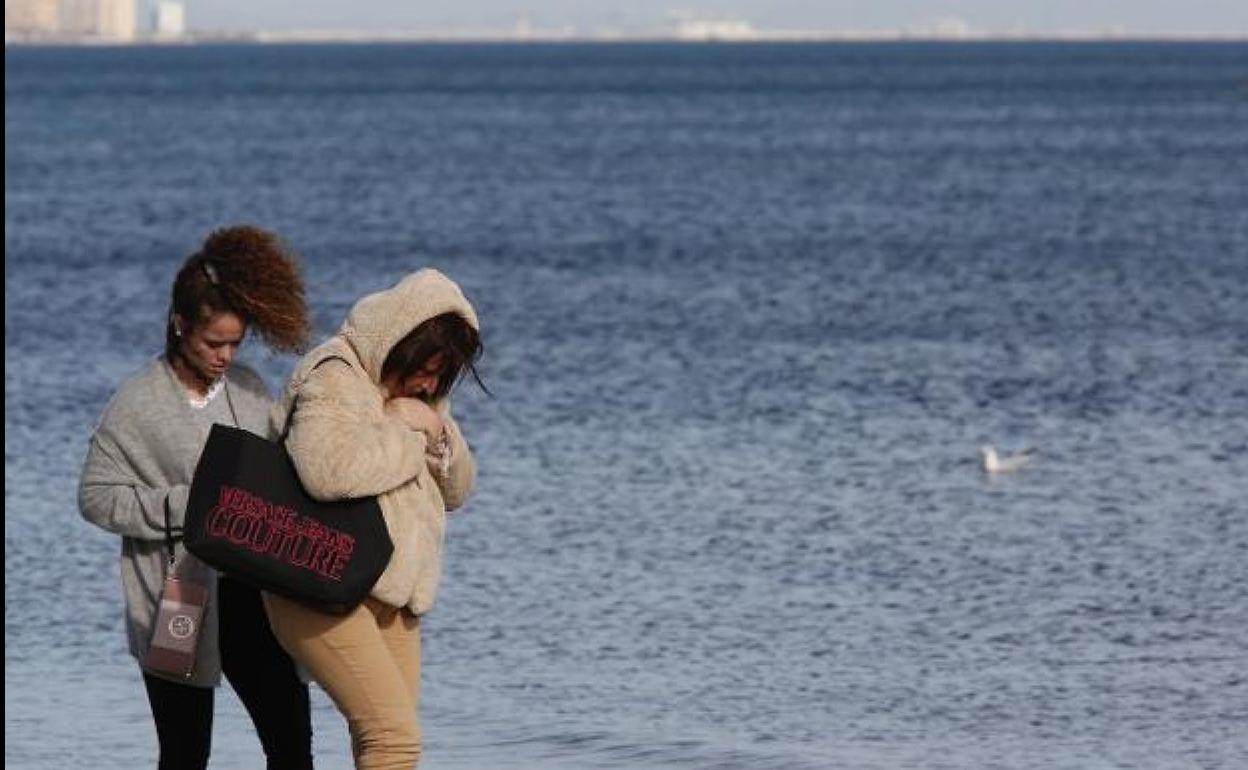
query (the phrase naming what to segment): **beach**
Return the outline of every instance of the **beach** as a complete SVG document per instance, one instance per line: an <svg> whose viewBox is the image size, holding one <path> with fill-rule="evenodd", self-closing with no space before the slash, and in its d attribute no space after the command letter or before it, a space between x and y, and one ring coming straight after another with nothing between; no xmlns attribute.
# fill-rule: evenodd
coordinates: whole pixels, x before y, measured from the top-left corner
<svg viewBox="0 0 1248 770"><path fill-rule="evenodd" d="M278 231L301 256L318 337L333 333L353 301L422 266L437 266L461 284L483 321L485 394L467 382L454 407L481 467L476 496L450 520L442 594L424 625L424 768L841 769L1245 768L1248 709L1248 199L1248 44L828 43L732 45L328 45L6 49L5 404L6 765L23 770L154 765L155 735L135 664L126 656L115 537L78 517L75 486L89 435L112 391L160 350L172 272L214 226L245 221ZM236 697L219 690L213 767L256 766L260 748ZM349 766L347 728L322 692L313 701L320 767ZM242 353L276 393L295 362L248 341ZM1037 450L1018 473L985 476L979 446Z"/></svg>

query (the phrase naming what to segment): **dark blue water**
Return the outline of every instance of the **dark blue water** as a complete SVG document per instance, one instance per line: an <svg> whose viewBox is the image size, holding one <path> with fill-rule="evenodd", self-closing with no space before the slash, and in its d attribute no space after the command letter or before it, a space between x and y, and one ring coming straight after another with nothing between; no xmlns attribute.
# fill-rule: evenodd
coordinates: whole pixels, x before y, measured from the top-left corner
<svg viewBox="0 0 1248 770"><path fill-rule="evenodd" d="M346 46L5 49L5 759L10 768L133 768L151 763L156 742L134 667L124 653L114 538L78 520L73 491L88 432L112 389L160 346L168 285L178 264L213 226L245 220L278 230L302 254L321 333L334 329L353 300L422 265L437 265L461 282L485 321L487 397L468 389L457 407L481 462L480 492L451 529L445 592L427 624L424 715L428 768L1248 768L1248 88L1248 45L899 45L691 46ZM220 691L214 767L256 766L260 751L229 689ZM326 768L350 763L345 728L318 692L316 746ZM976 461L981 443L1040 449L1022 473L986 479ZM276 388L293 363L252 347L249 354Z"/></svg>

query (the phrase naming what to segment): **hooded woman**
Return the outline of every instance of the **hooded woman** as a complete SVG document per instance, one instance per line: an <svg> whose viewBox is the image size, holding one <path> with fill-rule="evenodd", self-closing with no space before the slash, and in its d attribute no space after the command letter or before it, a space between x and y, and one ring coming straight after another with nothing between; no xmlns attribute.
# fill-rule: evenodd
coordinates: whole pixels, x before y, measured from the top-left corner
<svg viewBox="0 0 1248 770"><path fill-rule="evenodd" d="M326 501L377 495L395 551L367 600L347 615L331 615L267 592L263 596L274 633L285 648L327 692L347 719L357 769L414 768L420 759L421 737L418 715L420 684L420 619L433 605L439 584L446 513L463 504L475 481L475 461L451 414L449 394L462 375L471 371L482 350L476 314L458 287L440 272L422 269L390 289L358 300L339 332L302 359L273 415L274 433L287 431L286 446L303 485L312 496Z"/></svg>
<svg viewBox="0 0 1248 770"><path fill-rule="evenodd" d="M121 537L121 567L130 651L140 664L159 739L161 770L205 768L210 751L214 690L223 671L256 724L270 770L312 768L310 714L307 688L270 632L258 591L214 572L175 544L171 534L181 528L194 469L213 423L223 423L266 435L271 401L263 381L253 370L233 360L249 329L256 331L274 350L293 351L304 345L310 328L303 287L294 255L272 234L248 225L213 231L200 250L185 261L175 278L166 325L166 350L123 384L109 403L91 440L80 480L79 503L83 518ZM176 674L156 664L149 654L165 579L171 574L204 590L206 597L189 674ZM179 638L197 631L191 616L175 616Z"/></svg>

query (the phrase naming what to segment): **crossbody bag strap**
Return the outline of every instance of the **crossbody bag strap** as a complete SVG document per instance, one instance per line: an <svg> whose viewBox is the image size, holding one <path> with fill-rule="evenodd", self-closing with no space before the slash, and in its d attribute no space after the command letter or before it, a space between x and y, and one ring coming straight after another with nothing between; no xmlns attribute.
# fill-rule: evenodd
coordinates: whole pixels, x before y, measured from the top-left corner
<svg viewBox="0 0 1248 770"><path fill-rule="evenodd" d="M280 445L285 443L290 431L294 413L297 407L298 397L297 392L292 401L290 408L287 413L283 427L277 442ZM327 362L334 360L341 360L351 368L351 362L344 357L339 355L330 355L322 359L312 366L300 384L301 386L311 376L312 372Z"/></svg>
<svg viewBox="0 0 1248 770"><path fill-rule="evenodd" d="M169 552L169 566L172 568L176 561L176 538L182 536L182 527L176 528L172 526L169 496L166 495L163 506L164 520L164 530L166 546ZM175 528L178 534L175 537Z"/></svg>

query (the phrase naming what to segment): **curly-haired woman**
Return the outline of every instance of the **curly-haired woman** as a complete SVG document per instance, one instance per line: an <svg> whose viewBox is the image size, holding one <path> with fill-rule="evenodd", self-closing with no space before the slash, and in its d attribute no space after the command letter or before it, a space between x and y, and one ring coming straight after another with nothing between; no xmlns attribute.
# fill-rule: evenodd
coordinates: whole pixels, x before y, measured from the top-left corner
<svg viewBox="0 0 1248 770"><path fill-rule="evenodd" d="M305 346L309 332L308 314L296 258L274 235L247 225L213 231L200 250L186 260L174 280L164 352L123 384L107 406L90 443L79 486L79 507L85 519L122 537L121 567L130 651L139 660L159 740L161 769L206 768L210 751L214 690L223 671L252 717L270 769L312 768L308 688L298 680L293 663L271 635L258 591L212 571L170 540L169 534L181 526L194 469L212 424L223 423L267 435L270 397L261 378L234 358L248 331L253 329L273 350L293 352ZM170 571L207 589L207 597L193 669L185 678L155 668L147 658L163 584Z"/></svg>

